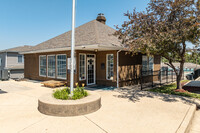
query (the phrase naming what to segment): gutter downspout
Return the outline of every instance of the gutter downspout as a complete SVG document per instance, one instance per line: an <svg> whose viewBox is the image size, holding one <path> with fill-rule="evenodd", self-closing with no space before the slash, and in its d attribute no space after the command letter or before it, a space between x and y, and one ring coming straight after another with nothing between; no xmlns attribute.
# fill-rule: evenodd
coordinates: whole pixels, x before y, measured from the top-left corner
<svg viewBox="0 0 200 133"><path fill-rule="evenodd" d="M118 50L120 51L117 51L117 88L119 88L119 52L123 51L122 50Z"/></svg>

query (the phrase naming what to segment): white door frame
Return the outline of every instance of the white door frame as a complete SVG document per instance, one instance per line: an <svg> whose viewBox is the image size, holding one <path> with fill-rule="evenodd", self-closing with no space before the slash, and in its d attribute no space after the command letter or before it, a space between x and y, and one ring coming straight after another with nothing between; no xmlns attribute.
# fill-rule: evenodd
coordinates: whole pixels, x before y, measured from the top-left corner
<svg viewBox="0 0 200 133"><path fill-rule="evenodd" d="M87 59L87 70L86 68L87 72L87 85L92 85L96 84L96 55L94 54L88 54L86 55ZM92 83L88 84L88 61L89 59L93 59L94 61L94 83ZM94 57L87 57L87 55L94 55Z"/></svg>

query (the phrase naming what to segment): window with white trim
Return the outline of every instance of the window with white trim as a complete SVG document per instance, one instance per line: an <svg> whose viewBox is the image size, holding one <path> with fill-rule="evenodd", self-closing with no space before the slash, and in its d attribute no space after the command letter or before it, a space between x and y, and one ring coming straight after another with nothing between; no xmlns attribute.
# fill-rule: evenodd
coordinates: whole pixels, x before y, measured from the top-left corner
<svg viewBox="0 0 200 133"><path fill-rule="evenodd" d="M147 75L152 73L150 72L153 71L154 67L154 57L150 56L149 57L145 55L143 55L142 58L142 67L143 75Z"/></svg>
<svg viewBox="0 0 200 133"><path fill-rule="evenodd" d="M55 77L56 73L55 70L56 66L55 55L50 55L46 56L48 57L48 68L47 66L48 70L48 77L56 78Z"/></svg>
<svg viewBox="0 0 200 133"><path fill-rule="evenodd" d="M64 79L66 79L67 75L66 73L66 69L67 65L66 67L67 63L66 65L66 58L67 60L66 55L57 55L57 78Z"/></svg>
<svg viewBox="0 0 200 133"><path fill-rule="evenodd" d="M79 80L85 80L86 78L86 55L84 54L80 54L79 57Z"/></svg>
<svg viewBox="0 0 200 133"><path fill-rule="evenodd" d="M46 55L42 56L40 56L39 59L40 64L40 68L39 72L40 70L39 75L42 76L46 76L46 67L47 69L46 65L47 65Z"/></svg>
<svg viewBox="0 0 200 133"><path fill-rule="evenodd" d="M107 61L106 65L107 63L106 72L106 79L109 80L113 80L114 72L114 55L112 54L107 54L107 56L106 63Z"/></svg>

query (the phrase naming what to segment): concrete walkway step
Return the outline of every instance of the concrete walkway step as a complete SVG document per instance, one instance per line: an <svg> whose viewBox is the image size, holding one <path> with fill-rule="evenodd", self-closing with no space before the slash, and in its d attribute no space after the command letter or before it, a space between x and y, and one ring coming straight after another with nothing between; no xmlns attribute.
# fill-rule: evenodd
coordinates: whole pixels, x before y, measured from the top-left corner
<svg viewBox="0 0 200 133"><path fill-rule="evenodd" d="M190 133L200 133L200 110L197 110L195 113L194 118L192 122L191 128L190 129Z"/></svg>

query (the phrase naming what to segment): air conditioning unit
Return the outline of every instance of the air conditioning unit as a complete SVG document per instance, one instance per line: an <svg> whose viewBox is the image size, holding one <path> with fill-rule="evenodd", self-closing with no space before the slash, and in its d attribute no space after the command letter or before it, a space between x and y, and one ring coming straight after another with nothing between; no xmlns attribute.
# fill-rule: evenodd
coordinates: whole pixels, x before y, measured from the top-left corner
<svg viewBox="0 0 200 133"><path fill-rule="evenodd" d="M0 79L3 80L8 80L9 78L9 74L8 70L1 70L0 75Z"/></svg>

